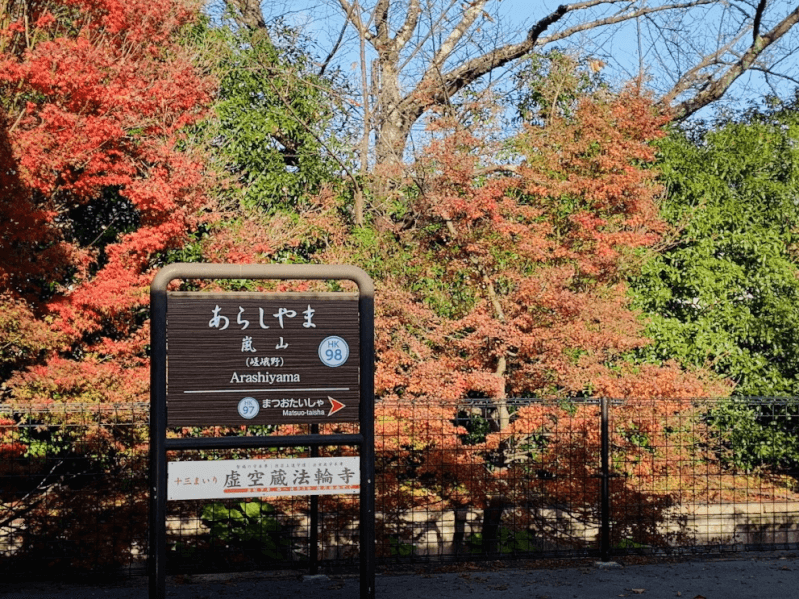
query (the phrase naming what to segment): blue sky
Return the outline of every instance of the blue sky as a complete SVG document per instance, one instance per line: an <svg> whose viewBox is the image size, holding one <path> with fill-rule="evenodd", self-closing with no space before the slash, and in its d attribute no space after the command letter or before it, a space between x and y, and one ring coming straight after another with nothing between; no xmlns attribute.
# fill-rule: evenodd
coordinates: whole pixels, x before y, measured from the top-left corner
<svg viewBox="0 0 799 599"><path fill-rule="evenodd" d="M584 55L601 59L605 65L602 74L611 83L618 84L638 75L640 65L644 64L650 87L661 93L673 84L676 73L694 63L696 54L705 51L714 44L727 21L730 31L735 32L734 22L740 13L735 7L735 2L719 3L698 9L689 16L677 15L668 18L661 12L652 19L644 19L606 28L588 30L556 45L562 48L570 48ZM290 24L301 28L311 41L319 58L325 56L340 32L344 16L337 0L268 0L262 4L265 17L269 22L282 17ZM472 44L471 51L485 48L489 44L520 40L531 24L557 8L561 0L491 0L486 7L489 18L481 19L481 44ZM754 72L740 78L726 96L723 105L739 108L774 91L785 97L791 95L795 86L793 81L772 77L768 82L762 73ZM357 38L350 27L335 60L345 74L359 77ZM799 45L797 35L783 42L785 58L780 65L782 72L797 74L797 53L792 50ZM796 6L796 0L771 0L772 11L764 22L764 30ZM549 29L548 33L577 22L566 19ZM595 9L595 16L603 15L602 11L615 10L624 3L616 3L612 7ZM752 0L738 0L738 6L751 12ZM414 80L411 62L407 82L410 87ZM440 4L451 0L422 0ZM454 7L459 7L465 0L454 0ZM658 43L651 43L652 36L659 36ZM650 6L665 0L650 0ZM663 43L669 36L672 40L669 45ZM373 3L368 0L362 0L368 7ZM707 109L699 116L709 116Z"/></svg>

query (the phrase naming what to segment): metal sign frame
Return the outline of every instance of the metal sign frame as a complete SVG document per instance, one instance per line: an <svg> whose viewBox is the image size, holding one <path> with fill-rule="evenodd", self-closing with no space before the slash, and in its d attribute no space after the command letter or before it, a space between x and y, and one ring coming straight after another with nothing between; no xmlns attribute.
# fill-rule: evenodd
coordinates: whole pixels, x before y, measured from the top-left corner
<svg viewBox="0 0 799 599"><path fill-rule="evenodd" d="M166 591L166 544L167 450L201 450L273 447L310 447L312 455L317 453L320 446L359 446L361 478L360 499L360 595L362 599L373 598L375 590L375 468L374 435L374 286L372 280L362 269L352 266L306 265L248 265L179 263L164 267L156 275L151 286L151 387L150 442L150 508L149 599L164 599ZM359 434L300 435L257 437L202 437L178 439L167 438L167 344L168 284L176 279L260 279L283 280L346 280L354 282L358 287L360 384ZM313 424L312 431L319 430Z"/></svg>

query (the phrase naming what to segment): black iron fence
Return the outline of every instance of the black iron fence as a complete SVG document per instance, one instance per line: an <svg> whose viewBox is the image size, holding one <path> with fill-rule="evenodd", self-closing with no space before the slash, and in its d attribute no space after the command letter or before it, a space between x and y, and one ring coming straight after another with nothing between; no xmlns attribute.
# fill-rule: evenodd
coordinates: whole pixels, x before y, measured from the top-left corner
<svg viewBox="0 0 799 599"><path fill-rule="evenodd" d="M148 432L148 404L87 406L55 404L51 406L23 407L1 406L0 411L0 570L6 575L43 572L52 567L54 571L116 571L121 566L132 567L146 557L147 503L146 456Z"/></svg>
<svg viewBox="0 0 799 599"><path fill-rule="evenodd" d="M593 556L606 559L631 552L652 554L798 548L799 540L799 399L736 398L708 400L491 400L378 402L376 410L377 500L377 563L566 556ZM0 569L5 575L100 571L144 572L147 549L147 404L117 406L0 407ZM168 568L174 572L200 572L251 569L306 568L315 556L322 568L358 565L358 495L318 497L318 527L312 535L310 497L244 501L185 501L168 503ZM297 449L171 453L169 460L303 456L311 453ZM277 431L265 427L247 431L242 429L174 430L171 435L271 434ZM321 433L348 432L345 425L322 425ZM323 455L351 449L319 448ZM311 432L295 426L293 433Z"/></svg>

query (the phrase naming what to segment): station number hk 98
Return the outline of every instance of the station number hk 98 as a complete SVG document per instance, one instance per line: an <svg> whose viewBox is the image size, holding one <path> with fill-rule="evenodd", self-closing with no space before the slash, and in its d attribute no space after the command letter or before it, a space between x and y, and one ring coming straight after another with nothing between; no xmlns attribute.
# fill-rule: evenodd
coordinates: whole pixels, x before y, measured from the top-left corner
<svg viewBox="0 0 799 599"><path fill-rule="evenodd" d="M349 347L347 343L343 338L336 336L331 336L324 339L320 344L318 350L318 354L321 361L324 365L334 368L342 365L347 362L349 355Z"/></svg>

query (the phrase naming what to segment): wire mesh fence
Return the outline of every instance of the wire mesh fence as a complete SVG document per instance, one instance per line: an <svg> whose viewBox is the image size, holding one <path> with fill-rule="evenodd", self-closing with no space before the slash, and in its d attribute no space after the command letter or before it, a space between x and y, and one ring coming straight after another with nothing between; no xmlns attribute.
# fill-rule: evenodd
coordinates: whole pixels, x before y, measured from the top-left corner
<svg viewBox="0 0 799 599"><path fill-rule="evenodd" d="M734 398L713 400L540 400L380 401L376 407L377 503L376 519L378 563L568 556L613 556L628 553L714 552L759 549L796 549L799 540L799 399ZM117 406L67 406L43 408L0 406L0 570L6 575L98 571L144 572L147 553L148 501L148 404ZM304 568L315 558L323 568L358 567L358 495L174 502L168 504L168 569L173 572L196 572ZM311 452L295 448L206 452L171 452L168 460L306 457ZM290 431L262 427L255 429L175 429L171 435L286 434ZM356 425L322 425L319 433L348 432ZM322 446L321 455L344 455L354 449ZM317 535L312 534L313 511L318 511ZM294 426L292 434L308 433L307 427Z"/></svg>
<svg viewBox="0 0 799 599"><path fill-rule="evenodd" d="M0 569L7 575L44 572L50 567L55 571L116 571L121 567L130 567L146 555L147 498L146 461L148 430L148 404L127 405L59 405L28 407L1 406L0 414Z"/></svg>
<svg viewBox="0 0 799 599"><path fill-rule="evenodd" d="M612 456L615 478L611 480L613 510L612 525L617 531L614 541L626 550L693 551L719 551L766 548L795 548L799 539L799 404L795 398L734 398L725 400L626 402L611 410ZM623 513L641 529L654 533L654 543L624 524Z"/></svg>

